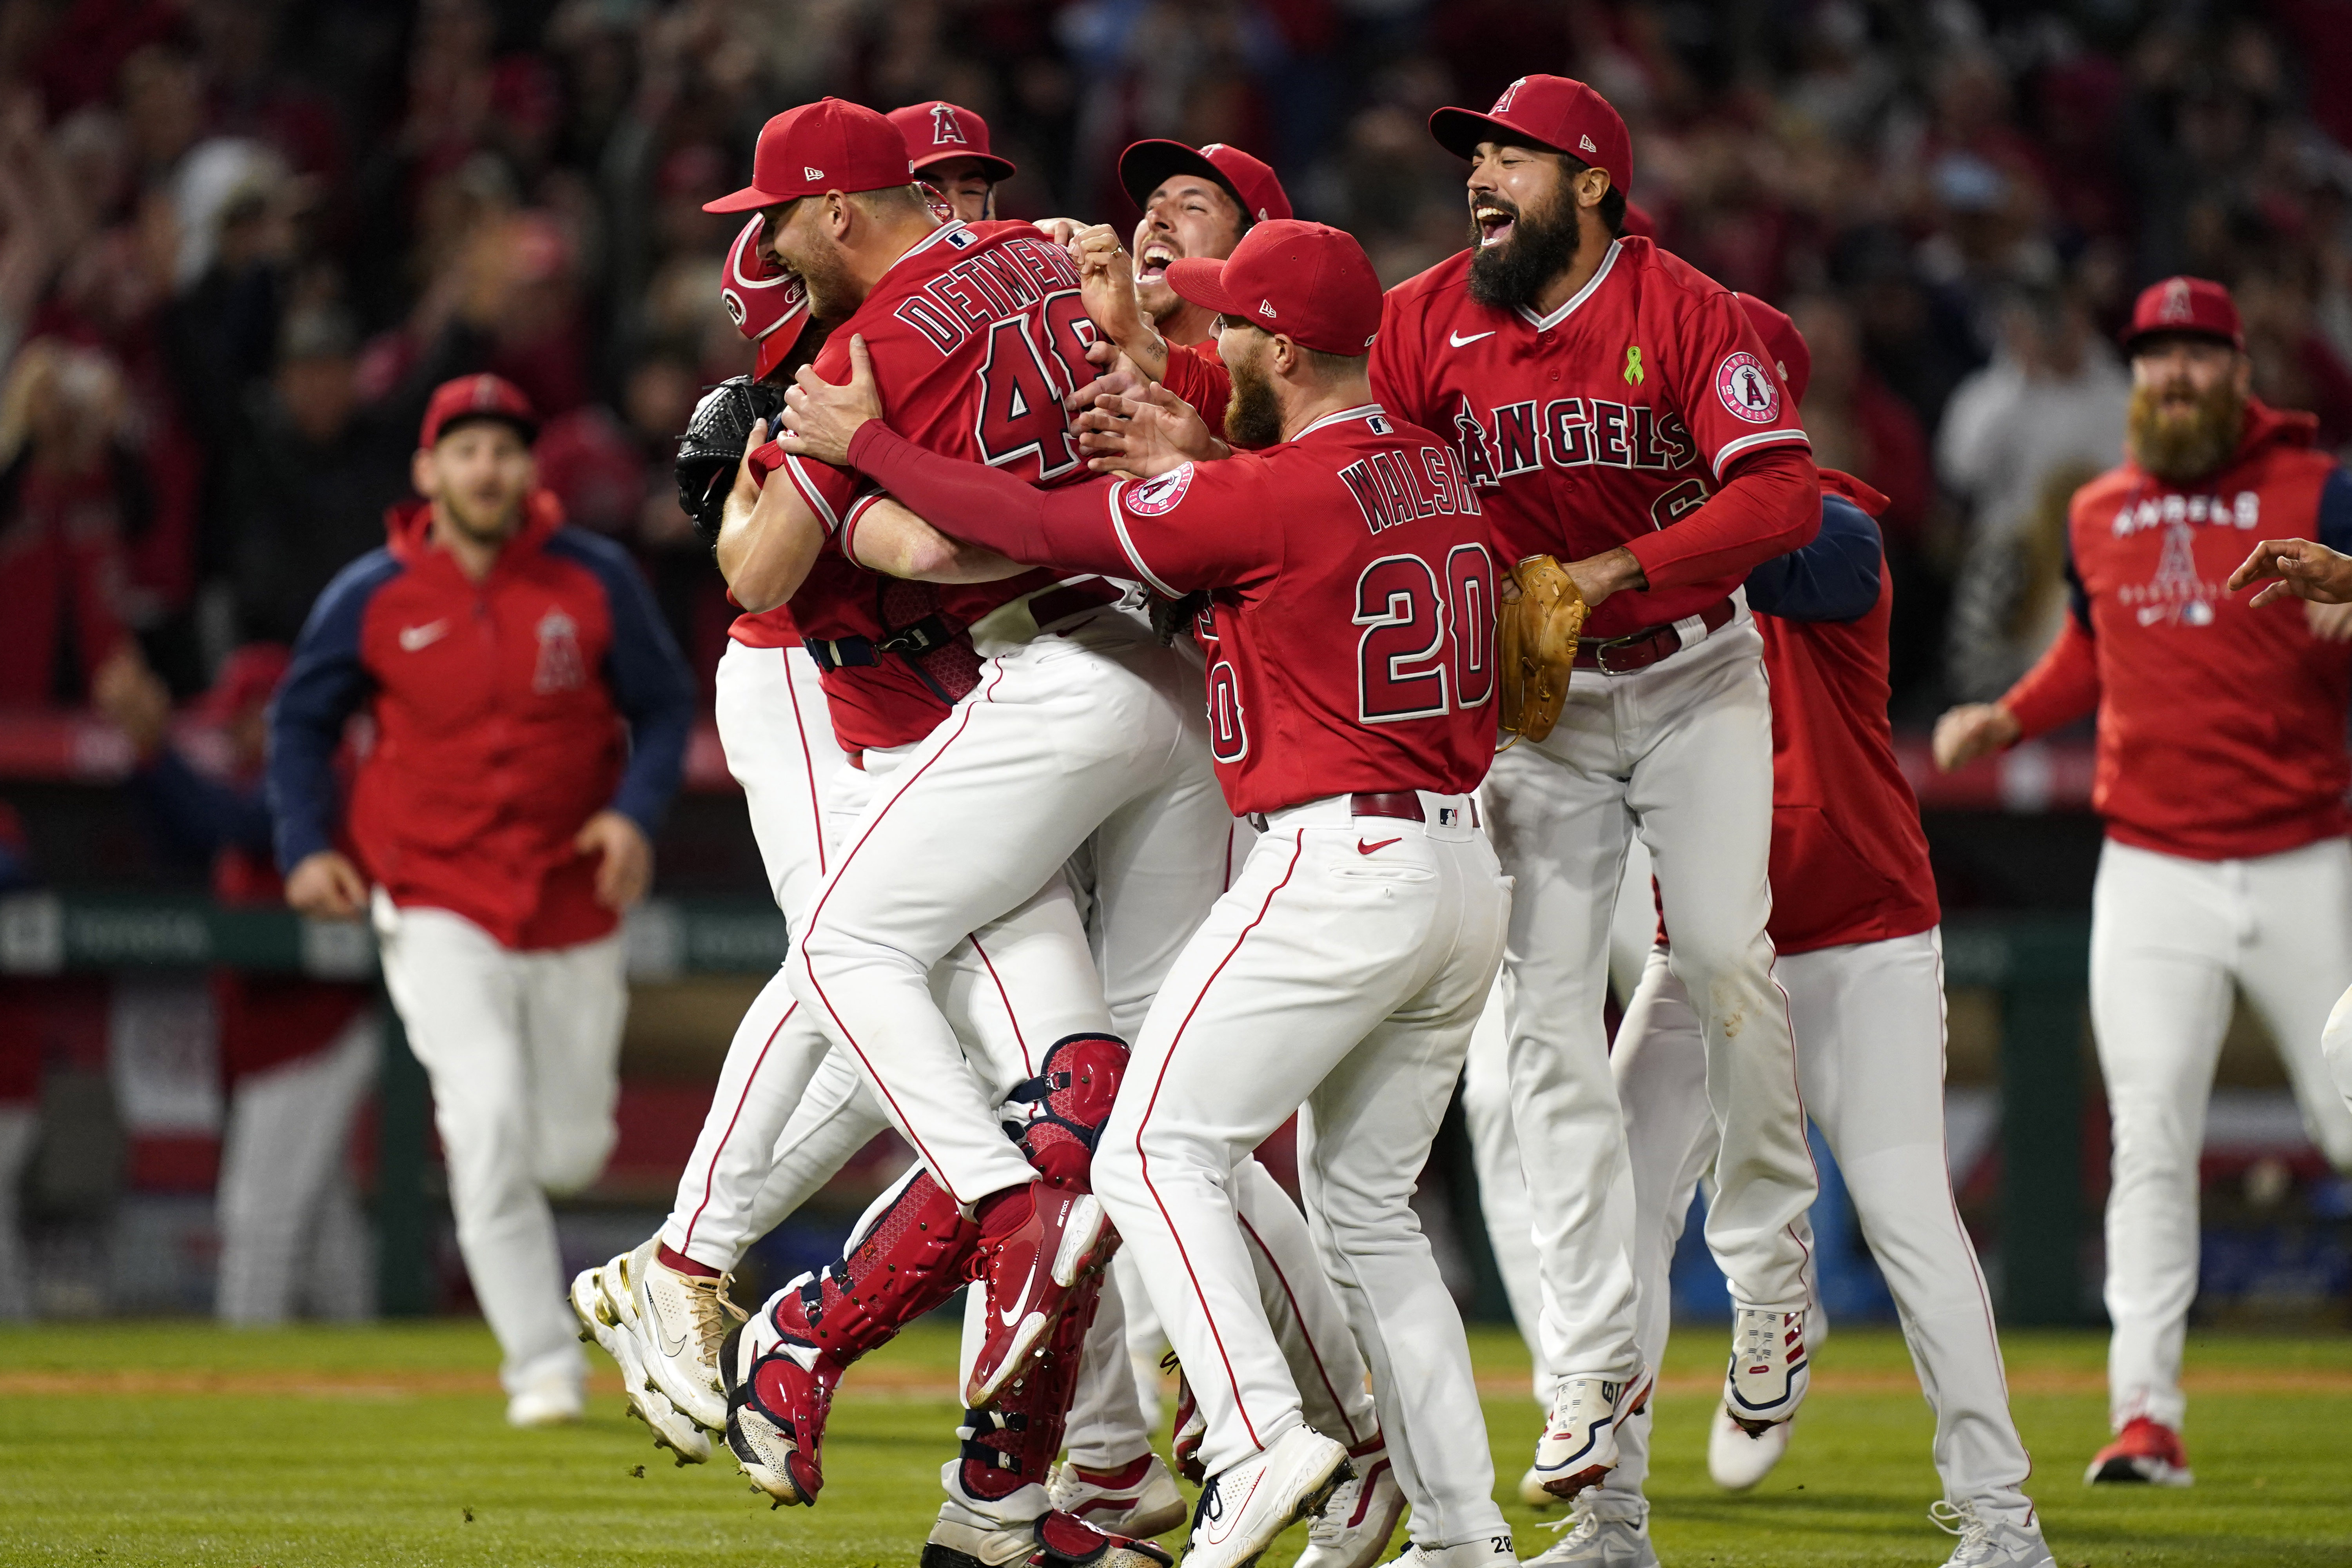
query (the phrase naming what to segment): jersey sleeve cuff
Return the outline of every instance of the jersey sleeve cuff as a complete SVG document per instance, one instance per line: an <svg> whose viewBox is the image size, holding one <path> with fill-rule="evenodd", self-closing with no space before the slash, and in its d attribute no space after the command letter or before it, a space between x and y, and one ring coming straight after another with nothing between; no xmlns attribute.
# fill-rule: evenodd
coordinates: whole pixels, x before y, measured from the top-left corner
<svg viewBox="0 0 2352 1568"><path fill-rule="evenodd" d="M1797 444L1810 447L1810 437L1801 429L1784 428L1757 432L1727 443L1717 450L1711 460L1711 467L1717 479L1721 482L1726 468L1738 458L1760 447L1780 444Z"/></svg>
<svg viewBox="0 0 2352 1568"><path fill-rule="evenodd" d="M887 497L886 490L873 489L862 494L855 500L842 518L840 539L840 550L845 558L854 563L859 562L856 545L856 531L860 521Z"/></svg>
<svg viewBox="0 0 2352 1568"><path fill-rule="evenodd" d="M1109 520L1122 552L1141 579L1168 597L1181 598L1182 591L1170 585L1150 569L1139 552L1129 533L1121 500L1129 481L1123 479L1111 486L1105 496Z"/></svg>

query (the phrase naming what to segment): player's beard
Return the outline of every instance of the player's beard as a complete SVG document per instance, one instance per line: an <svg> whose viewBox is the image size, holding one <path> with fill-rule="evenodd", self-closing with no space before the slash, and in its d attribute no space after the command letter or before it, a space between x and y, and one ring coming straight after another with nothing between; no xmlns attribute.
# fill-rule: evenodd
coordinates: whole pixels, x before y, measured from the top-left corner
<svg viewBox="0 0 2352 1568"><path fill-rule="evenodd" d="M2156 387L2134 386L2127 411L2127 449L2142 468L2168 483L2185 486L2216 473L2233 456L2241 440L2245 413L2244 399L2234 384L2226 381L2209 390L2185 409L2159 399Z"/></svg>
<svg viewBox="0 0 2352 1568"><path fill-rule="evenodd" d="M1278 444L1282 437L1280 406L1271 382L1264 373L1262 352L1227 364L1233 388L1223 419L1225 438L1236 448L1257 449Z"/></svg>
<svg viewBox="0 0 2352 1568"><path fill-rule="evenodd" d="M1473 250L1467 290L1477 302L1504 310L1533 306L1546 286L1573 264L1580 241L1576 209L1557 192L1541 205L1525 209L1499 195L1480 196L1477 204L1502 207L1514 215L1510 236L1498 245L1482 246L1483 236L1474 218L1469 236Z"/></svg>
<svg viewBox="0 0 2352 1568"><path fill-rule="evenodd" d="M442 505L450 525L459 533L478 545L497 545L511 535L519 523L522 502L520 497L501 508L495 500L486 505L476 505L472 500L453 489L442 496Z"/></svg>
<svg viewBox="0 0 2352 1568"><path fill-rule="evenodd" d="M806 247L806 254L796 253L788 258L788 266L801 277L808 290L810 316L821 321L838 322L854 313L864 300L837 247L822 236Z"/></svg>

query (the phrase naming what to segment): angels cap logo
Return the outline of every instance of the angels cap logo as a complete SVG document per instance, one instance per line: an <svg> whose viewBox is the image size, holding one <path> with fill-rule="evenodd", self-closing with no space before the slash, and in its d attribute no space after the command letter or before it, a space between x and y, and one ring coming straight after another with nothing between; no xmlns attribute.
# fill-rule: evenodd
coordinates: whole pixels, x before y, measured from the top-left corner
<svg viewBox="0 0 2352 1568"><path fill-rule="evenodd" d="M1597 148L1590 134L1580 134L1579 141L1579 147L1580 152L1597 155Z"/></svg>
<svg viewBox="0 0 2352 1568"><path fill-rule="evenodd" d="M1527 79L1523 76L1509 85L1496 100L1489 112L1499 115L1509 111L1517 94L1526 83Z"/></svg>
<svg viewBox="0 0 2352 1568"><path fill-rule="evenodd" d="M1131 487L1120 499L1120 504L1131 514L1143 517L1154 517L1165 514L1181 502L1188 489L1193 471L1193 465L1188 461L1167 473Z"/></svg>
<svg viewBox="0 0 2352 1568"><path fill-rule="evenodd" d="M2158 312L2160 320L2167 322L2184 322L2192 320L2193 311L2189 284L2188 279L2177 277L2168 282Z"/></svg>
<svg viewBox="0 0 2352 1568"><path fill-rule="evenodd" d="M934 105L931 111L933 142L935 145L955 144L968 146L968 139L962 132L952 106L942 102Z"/></svg>
<svg viewBox="0 0 2352 1568"><path fill-rule="evenodd" d="M1277 313L1270 300L1262 300L1259 308L1259 313L1269 319L1276 319Z"/></svg>
<svg viewBox="0 0 2352 1568"><path fill-rule="evenodd" d="M1729 413L1744 422L1758 425L1770 424L1780 413L1780 392L1777 380L1756 356L1743 351L1727 355L1718 369L1715 383L1719 400Z"/></svg>

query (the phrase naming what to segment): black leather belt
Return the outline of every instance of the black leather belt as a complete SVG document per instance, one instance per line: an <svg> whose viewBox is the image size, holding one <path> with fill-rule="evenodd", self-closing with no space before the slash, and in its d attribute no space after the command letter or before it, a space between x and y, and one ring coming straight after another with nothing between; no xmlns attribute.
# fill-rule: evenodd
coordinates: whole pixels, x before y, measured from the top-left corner
<svg viewBox="0 0 2352 1568"><path fill-rule="evenodd" d="M830 639L803 637L803 646L821 669L828 673L842 668L866 668L878 664L881 653L895 651L913 658L952 642L958 632L935 612L876 641L857 635Z"/></svg>
<svg viewBox="0 0 2352 1568"><path fill-rule="evenodd" d="M1578 669L1596 669L1607 674L1626 674L1650 666L1682 650L1684 644L1675 623L1666 623L1615 638L1580 643L1573 665ZM1733 601L1727 596L1701 611L1698 617L1710 635L1727 624L1737 613Z"/></svg>

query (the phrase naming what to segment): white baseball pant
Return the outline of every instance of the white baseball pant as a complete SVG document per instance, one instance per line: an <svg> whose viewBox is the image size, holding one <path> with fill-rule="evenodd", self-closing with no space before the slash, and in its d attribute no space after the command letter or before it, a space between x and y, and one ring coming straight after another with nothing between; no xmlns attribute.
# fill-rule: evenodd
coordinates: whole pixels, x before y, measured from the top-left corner
<svg viewBox="0 0 2352 1568"><path fill-rule="evenodd" d="M2348 987L2331 1011L2322 1037L2323 1053L2334 1076L2336 1087L2348 1107L2352 1109L2352 987Z"/></svg>
<svg viewBox="0 0 2352 1568"><path fill-rule="evenodd" d="M798 1204L775 1208L812 1170L819 1185L866 1141L848 1142L863 1121L877 1114L870 1099L853 1103L838 1068L820 1095L814 1087L833 1046L795 998L781 967L740 1022L663 1232L664 1244L708 1267L731 1271L746 1248ZM877 784L893 776L918 748L870 750L852 767L835 739L814 662L803 649L757 649L731 644L718 670L717 716L730 770L740 783L771 885L796 942L836 837L857 820ZM1110 1023L1069 889L1051 869L1002 919L959 939L925 982L931 1004L971 1046L947 1068L993 1109L1012 1086L1034 1074L1045 1050L1067 1034L1108 1032ZM800 1137L827 1133L814 1150L800 1150L789 1127L806 1110L812 1117ZM767 1194L780 1158L803 1167L784 1174L781 1192ZM1016 1161L1020 1159L992 1118L991 1131Z"/></svg>
<svg viewBox="0 0 2352 1568"><path fill-rule="evenodd" d="M307 1296L325 1317L357 1319L373 1316L373 1269L322 1269L326 1258L364 1251L364 1226L345 1166L353 1116L377 1079L380 1026L373 1012L363 1012L320 1049L238 1079L232 1088L215 1204L220 1241L215 1311L224 1321L251 1324L279 1323L293 1316ZM359 1237L333 1234L357 1226Z"/></svg>
<svg viewBox="0 0 2352 1568"><path fill-rule="evenodd" d="M996 1128L993 1108L971 1076L951 1070L961 1051L924 984L927 973L961 940L1025 898L1091 837L1100 883L1136 883L1139 864L1162 868L1172 883L1213 878L1217 868L1188 819L1212 820L1202 804L1214 798L1199 674L1127 616L1104 611L1059 634L1042 636L984 661L979 686L908 757L850 832L812 905L792 973L793 991L831 1038L854 1053L890 1119L959 1204L1030 1182L1034 1173ZM1115 935L1107 928L1106 952L1165 948L1174 933L1139 929L1140 900ZM1104 985L1115 994L1129 983L1114 975Z"/></svg>
<svg viewBox="0 0 2352 1568"><path fill-rule="evenodd" d="M1843 1173L1860 1226L1892 1293L1924 1392L1937 1419L1932 1456L1948 1498L2016 1506L2031 1464L2011 1416L1992 1309L1973 1247L1952 1198L1943 1129L1944 990L1939 931L1780 957L1776 972L1789 997L1807 1108ZM1709 1167L1718 1140L1705 1093L1705 1050L1696 1016L1662 952L1654 954L1612 1052L1635 1175L1642 1346L1652 1365L1662 1358L1671 1324L1670 1265L1694 1192ZM1604 1513L1640 1515L1652 1424L1644 1416L1620 1432L1621 1460L1595 1500Z"/></svg>
<svg viewBox="0 0 2352 1568"><path fill-rule="evenodd" d="M1381 817L1379 837L1396 840L1375 858L1358 852L1359 826L1344 796L1272 814L1240 878L1187 945L1156 999L1095 1165L1096 1186L1131 1251L1190 1377L1207 1426L1201 1460L1213 1476L1302 1424L1300 1397L1260 1300L1233 1195L1234 1167L1297 1109L1308 1223L1370 1371L1387 1448L1412 1510L1412 1539L1430 1547L1508 1534L1492 1498L1492 1467L1462 1325L1409 1205L1501 952L1510 893L1465 797L1423 795L1427 826Z"/></svg>
<svg viewBox="0 0 2352 1568"><path fill-rule="evenodd" d="M1695 647L1623 677L1576 670L1559 724L1542 743L1522 741L1498 754L1483 792L1499 859L1517 881L1507 972L1514 1124L1528 1169L1543 1292L1543 1364L1556 1373L1631 1377L1637 1370L1631 1176L1602 1025L1610 926L1632 837L1645 844L1673 924L1675 967L1693 994L1711 999L1701 1019L1707 1045L1707 1092L1723 1129L1707 1238L1741 1302L1769 1310L1799 1310L1807 1301L1805 1213L1815 1193L1785 1001L1772 978L1767 877L1771 810L1771 721L1758 632L1745 615Z"/></svg>
<svg viewBox="0 0 2352 1568"><path fill-rule="evenodd" d="M2179 1384L2188 1310L2195 1296L2200 1256L2199 1165L2212 1078L2231 1013L2233 981L2265 1021L2278 1044L2313 1142L2339 1170L2352 1171L2352 1111L2331 1081L2321 1045L2332 1005L2352 980L2352 843L2338 837L2270 857L2205 862L2105 841L2094 889L2090 965L2091 1017L2112 1119L2112 1181L2105 1215L2111 1418L2116 1428L2139 1415L2179 1430L2187 1406Z"/></svg>
<svg viewBox="0 0 2352 1568"><path fill-rule="evenodd" d="M585 1375L575 1324L568 1306L547 1194L573 1192L594 1181L614 1145L619 1046L628 1002L622 936L551 950L512 951L459 914L427 907L396 908L379 889L373 910L386 986L431 1084L460 1247L479 1303L503 1352L501 1376L509 1394L550 1377Z"/></svg>
<svg viewBox="0 0 2352 1568"><path fill-rule="evenodd" d="M1558 1375L1544 1364L1541 1329L1541 1273L1531 1233L1532 1216L1513 1118L1508 1061L1507 978L1500 974L1474 1031L1460 1092L1480 1188L1481 1213L1514 1321L1531 1355L1533 1398L1547 1406ZM1610 984L1622 1009L1632 1001L1655 939L1657 921L1648 852L1637 837L1631 842L1610 931Z"/></svg>

